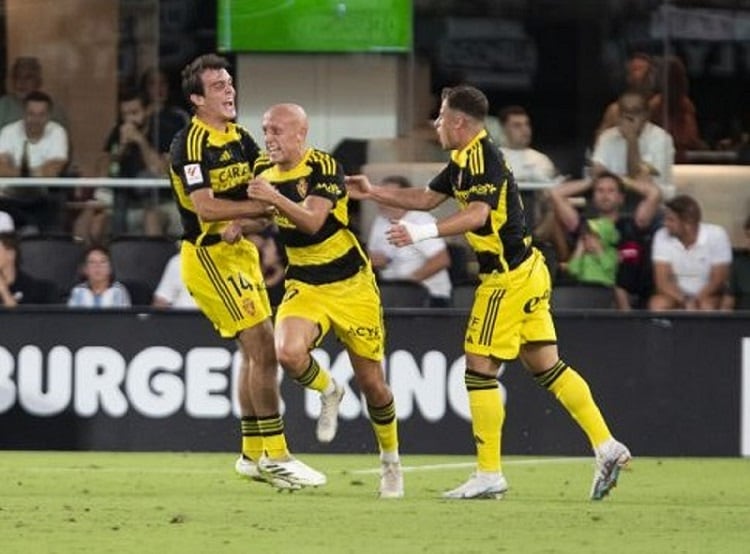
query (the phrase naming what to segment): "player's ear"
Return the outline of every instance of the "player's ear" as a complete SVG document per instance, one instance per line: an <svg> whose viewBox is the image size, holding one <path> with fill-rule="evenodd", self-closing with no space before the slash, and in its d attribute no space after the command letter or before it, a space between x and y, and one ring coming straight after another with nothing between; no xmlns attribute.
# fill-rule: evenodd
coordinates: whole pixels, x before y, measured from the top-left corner
<svg viewBox="0 0 750 554"><path fill-rule="evenodd" d="M205 103L205 98L201 95L194 93L190 95L190 99L192 103L196 106L201 106Z"/></svg>

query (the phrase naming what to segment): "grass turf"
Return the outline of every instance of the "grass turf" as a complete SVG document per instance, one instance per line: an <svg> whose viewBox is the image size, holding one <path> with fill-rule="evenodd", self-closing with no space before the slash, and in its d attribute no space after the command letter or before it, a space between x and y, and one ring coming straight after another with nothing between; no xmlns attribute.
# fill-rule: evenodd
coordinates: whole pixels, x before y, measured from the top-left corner
<svg viewBox="0 0 750 554"><path fill-rule="evenodd" d="M593 461L575 458L506 458L504 471L512 488L503 500L447 501L439 493L462 482L471 470L472 458L452 456L404 456L406 498L386 501L376 499L378 458L374 455L304 455L299 458L329 475L327 486L287 494L234 476L232 454L0 452L0 551L7 554L94 552L195 553L232 552L325 553L451 553L520 552L528 553L635 552L745 552L750 544L750 460L739 459L636 458L629 470L622 473L619 487L602 503L588 500Z"/></svg>

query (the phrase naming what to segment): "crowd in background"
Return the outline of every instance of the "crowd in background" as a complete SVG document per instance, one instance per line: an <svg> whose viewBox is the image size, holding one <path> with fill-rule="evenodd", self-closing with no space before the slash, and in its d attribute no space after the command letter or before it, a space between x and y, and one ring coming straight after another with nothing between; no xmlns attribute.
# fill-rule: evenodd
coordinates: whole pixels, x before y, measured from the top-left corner
<svg viewBox="0 0 750 554"><path fill-rule="evenodd" d="M605 109L593 136L585 170L579 179L560 175L552 158L532 147L532 118L523 105L504 106L497 112L499 125L492 132L517 181L545 182L550 185L526 197L532 236L545 253L556 286L596 286L612 290L612 308L622 309L750 309L748 250L750 246L750 216L745 224L746 248L732 248L725 228L701 220L701 208L691 197L673 195L672 164L687 161L689 152L706 148L697 125L696 108L690 97L685 66L676 55L657 59L638 51L628 59L625 69L626 90ZM38 187L7 187L0 191L0 297L4 306L33 302L59 302L74 307L130 307L128 287L115 279L106 245L113 236L128 234L174 240L180 236L180 221L170 190L157 187L108 188L103 179L102 186L49 190ZM76 175L65 110L43 91L42 66L35 57L18 57L10 71L7 93L0 98L0 177L55 177ZM168 169L170 139L191 117L173 97L169 75L155 66L145 71L138 82L119 91L118 118L103 141L95 172L102 178L164 178ZM437 239L403 250L387 244L383 230L390 219L429 220L429 213L382 211L369 228L360 232L381 282L417 282L428 290L425 306L452 307L452 288L472 281L471 260L460 246ZM80 261L80 283L70 290L59 290L61 284L41 282L19 270L24 236L65 232L88 246ZM284 257L272 231L253 237L262 254L268 286L276 303L283 292ZM164 266L164 280L149 302L155 306L193 307L180 284L176 258ZM745 138L726 138L720 147L743 152ZM412 186L403 176L393 175L382 183L391 186Z"/></svg>

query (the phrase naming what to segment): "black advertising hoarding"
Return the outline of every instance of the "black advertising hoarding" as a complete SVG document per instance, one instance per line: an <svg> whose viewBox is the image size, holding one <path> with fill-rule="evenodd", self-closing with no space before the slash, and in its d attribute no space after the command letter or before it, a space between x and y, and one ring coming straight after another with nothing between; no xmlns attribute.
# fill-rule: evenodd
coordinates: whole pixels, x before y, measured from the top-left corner
<svg viewBox="0 0 750 554"><path fill-rule="evenodd" d="M231 393L238 366L234 343L219 338L199 314L166 312L81 312L55 311L0 312L0 449L160 450L231 451L239 448L238 409ZM750 316L678 314L668 318L603 312L596 314L563 314L557 317L561 356L587 379L614 433L640 455L748 456L750 425L749 404L750 370ZM448 310L393 311L386 316L388 343L386 373L395 393L403 453L473 453L463 374L465 362L461 351L465 313ZM517 362L503 368L500 380L506 394L507 414L503 440L506 454L586 455L590 452L584 435L548 393L538 388ZM375 452L375 446L364 403L355 386L347 356L331 336L315 354L348 389L341 407L340 434L331 445L319 445L313 437L318 398L287 379L282 380L287 436L293 452Z"/></svg>

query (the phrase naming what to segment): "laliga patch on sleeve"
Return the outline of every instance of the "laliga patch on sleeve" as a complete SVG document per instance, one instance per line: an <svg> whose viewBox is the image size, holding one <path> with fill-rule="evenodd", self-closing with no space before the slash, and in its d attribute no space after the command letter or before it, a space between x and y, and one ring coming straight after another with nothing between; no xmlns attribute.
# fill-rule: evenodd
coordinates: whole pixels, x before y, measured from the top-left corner
<svg viewBox="0 0 750 554"><path fill-rule="evenodd" d="M195 163L184 166L184 172L186 181L188 185L192 185L199 184L203 182L203 178L200 166L200 164Z"/></svg>

